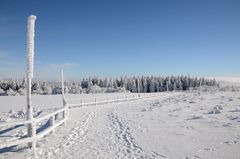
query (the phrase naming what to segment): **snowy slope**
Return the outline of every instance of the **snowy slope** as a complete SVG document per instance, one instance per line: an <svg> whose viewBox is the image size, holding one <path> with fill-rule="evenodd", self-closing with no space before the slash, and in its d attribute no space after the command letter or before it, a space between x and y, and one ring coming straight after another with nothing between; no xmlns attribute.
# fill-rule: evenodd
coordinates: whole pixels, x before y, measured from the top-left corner
<svg viewBox="0 0 240 159"><path fill-rule="evenodd" d="M159 97L130 102L97 106L87 106L70 110L70 117L66 124L58 128L55 135L51 135L38 142L37 154L37 158L65 159L70 158L76 159L83 158L163 158L175 159L184 158L224 159L229 158L234 159L238 159L240 155L239 149L240 147L240 93L226 92L191 92L173 92L169 93L161 93ZM16 152L5 152L0 154L0 158L32 158L28 149L13 148L12 151L16 150ZM104 97L104 93L100 96Z"/></svg>

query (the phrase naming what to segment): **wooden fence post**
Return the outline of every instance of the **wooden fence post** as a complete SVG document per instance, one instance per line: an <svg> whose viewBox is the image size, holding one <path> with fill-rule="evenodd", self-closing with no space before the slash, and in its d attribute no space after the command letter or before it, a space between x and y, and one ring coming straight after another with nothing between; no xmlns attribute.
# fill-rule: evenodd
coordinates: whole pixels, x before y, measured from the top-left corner
<svg viewBox="0 0 240 159"><path fill-rule="evenodd" d="M107 104L109 104L109 100L107 96Z"/></svg>
<svg viewBox="0 0 240 159"><path fill-rule="evenodd" d="M81 99L81 106L83 106L83 99Z"/></svg>
<svg viewBox="0 0 240 159"><path fill-rule="evenodd" d="M97 106L97 98L95 96L95 106Z"/></svg>
<svg viewBox="0 0 240 159"><path fill-rule="evenodd" d="M55 120L58 120L58 114L55 114Z"/></svg>
<svg viewBox="0 0 240 159"><path fill-rule="evenodd" d="M33 76L34 55L34 33L36 16L32 15L28 17L28 22L27 41L27 69L26 73L27 83L27 120L30 120L31 122L31 123L27 125L27 132L28 137L30 137L35 138L36 132L36 124L34 120L33 119L33 112L31 96L31 83ZM35 153L36 140L34 139L35 140L31 143L28 143L28 147L32 148L34 151Z"/></svg>
<svg viewBox="0 0 240 159"><path fill-rule="evenodd" d="M31 130L30 135L33 139L32 143L28 145L30 145L30 146L33 150L33 151L35 155L36 147L36 141L37 143L36 138L36 122L33 120L31 124Z"/></svg>
<svg viewBox="0 0 240 159"><path fill-rule="evenodd" d="M64 83L63 70L61 70L61 83L62 91L62 95L63 107L67 107L67 104L65 98L65 88Z"/></svg>
<svg viewBox="0 0 240 159"><path fill-rule="evenodd" d="M67 118L67 113L65 109L62 113L62 117L63 119Z"/></svg>
<svg viewBox="0 0 240 159"><path fill-rule="evenodd" d="M68 118L68 112L69 108L68 107L68 103L66 102L65 95L64 79L63 74L63 70L61 70L61 81L62 91L62 95L63 107L67 108L63 111L63 119Z"/></svg>
<svg viewBox="0 0 240 159"><path fill-rule="evenodd" d="M50 117L50 125L51 127L55 125L55 115L54 115ZM56 133L55 132L54 128L52 131L52 134Z"/></svg>

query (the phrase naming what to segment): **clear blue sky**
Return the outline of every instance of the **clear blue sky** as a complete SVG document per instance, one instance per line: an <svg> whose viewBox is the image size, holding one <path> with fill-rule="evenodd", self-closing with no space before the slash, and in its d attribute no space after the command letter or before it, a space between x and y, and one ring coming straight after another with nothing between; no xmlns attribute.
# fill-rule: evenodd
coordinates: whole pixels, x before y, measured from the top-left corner
<svg viewBox="0 0 240 159"><path fill-rule="evenodd" d="M59 69L64 68L67 78L79 78L91 75L106 76L135 75L170 75L189 74L195 76L240 76L240 0L234 0L127 0L50 0L27 0L0 0L0 77L20 77L24 76L25 70L26 34L27 16L33 14L37 16L36 26L35 51L35 78L57 78Z"/></svg>

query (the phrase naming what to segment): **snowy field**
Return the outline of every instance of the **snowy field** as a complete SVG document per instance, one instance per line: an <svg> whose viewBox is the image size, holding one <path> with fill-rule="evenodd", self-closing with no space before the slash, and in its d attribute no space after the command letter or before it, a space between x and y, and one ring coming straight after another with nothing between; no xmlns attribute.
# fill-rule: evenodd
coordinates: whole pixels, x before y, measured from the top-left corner
<svg viewBox="0 0 240 159"><path fill-rule="evenodd" d="M60 159L99 158L103 159L124 158L131 158L162 159L166 158L171 159L239 159L240 153L240 92L170 92L168 93L159 93L159 96L152 98L113 104L94 106L86 106L70 109L70 114L69 119L66 124L57 128L55 135L49 135L38 142L37 147L36 158L43 159ZM12 97L0 97L1 112L0 117L2 122L24 119L26 114L21 110L25 105L25 97L14 96ZM47 113L53 108L62 107L61 96L58 95L54 96L33 96L33 105L38 109L35 109L35 116ZM30 150L22 146L1 150L0 158L17 159L33 158ZM83 98L106 98L106 96L116 96L117 94L100 94L98 95L68 95L68 98L80 99ZM16 132L16 130L5 132L0 130L0 141L3 141L12 131ZM25 134L20 128L17 128L17 135Z"/></svg>

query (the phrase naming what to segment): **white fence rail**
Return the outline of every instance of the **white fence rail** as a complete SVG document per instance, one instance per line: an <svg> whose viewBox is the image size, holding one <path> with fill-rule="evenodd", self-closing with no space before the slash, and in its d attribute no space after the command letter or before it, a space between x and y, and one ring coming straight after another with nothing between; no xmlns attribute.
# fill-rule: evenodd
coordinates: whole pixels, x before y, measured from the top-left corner
<svg viewBox="0 0 240 159"><path fill-rule="evenodd" d="M140 93L138 94L129 94L118 96L100 97L91 98L77 99L68 99L68 103L69 108L72 108L84 106L97 105L113 103L118 103L127 101L131 101L145 98L149 98L153 97L157 95L156 93Z"/></svg>

